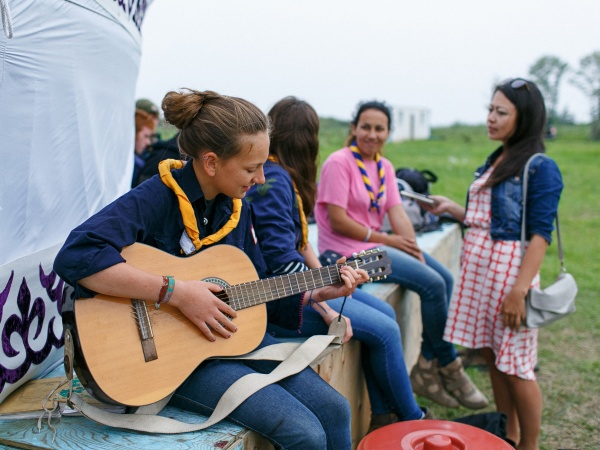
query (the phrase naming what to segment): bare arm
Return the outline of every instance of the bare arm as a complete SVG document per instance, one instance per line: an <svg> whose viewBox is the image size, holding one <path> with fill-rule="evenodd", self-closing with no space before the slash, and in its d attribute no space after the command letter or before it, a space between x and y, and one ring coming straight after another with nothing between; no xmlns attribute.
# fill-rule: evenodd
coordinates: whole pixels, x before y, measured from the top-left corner
<svg viewBox="0 0 600 450"><path fill-rule="evenodd" d="M388 216L394 234L386 236L388 243L385 244L399 249L409 254L423 262L425 262L424 258L416 240L416 234L411 221L402 205L396 205L388 210Z"/></svg>
<svg viewBox="0 0 600 450"><path fill-rule="evenodd" d="M464 207L446 197L437 195L433 195L429 196L434 200L434 205L423 203L421 204L425 209L433 214L438 215L446 212L453 216L457 220L462 223L465 219L466 211Z"/></svg>
<svg viewBox="0 0 600 450"><path fill-rule="evenodd" d="M346 210L339 206L328 203L327 205L328 217L333 231L341 235L349 237L356 240L364 240L367 235L369 230L366 226L362 225L349 217ZM369 240L372 242L379 242L374 240Z"/></svg>
<svg viewBox="0 0 600 450"><path fill-rule="evenodd" d="M322 266L310 243L308 243L306 249L298 251L305 259L305 264L311 269L318 268ZM338 313L335 311L324 301L314 308L321 316L324 322L328 325L330 325L332 321L338 317ZM344 343L351 339L353 335L350 318L344 316L346 320L346 330L342 341Z"/></svg>
<svg viewBox="0 0 600 450"><path fill-rule="evenodd" d="M176 280L170 304L178 309L205 334L210 341L215 341L213 331L227 338L231 336L231 332L235 332L237 328L234 323L229 320L227 316L236 317L237 315L234 309L216 297L212 292L218 292L223 289L218 285L201 281L193 281ZM156 302L163 283L161 276L148 273L125 263L121 263L103 270L79 281L81 285L96 292L108 295L129 298L135 298Z"/></svg>
<svg viewBox="0 0 600 450"><path fill-rule="evenodd" d="M503 316L503 325L518 331L521 325L525 320L525 298L533 279L538 272L541 266L548 244L546 240L538 235L533 235L529 245L522 260L521 266L514 285L503 301L501 312Z"/></svg>
<svg viewBox="0 0 600 450"><path fill-rule="evenodd" d="M306 266L310 269L318 268L322 266L319 259L310 243L307 243L307 247L303 250L299 250L299 253L304 257Z"/></svg>
<svg viewBox="0 0 600 450"><path fill-rule="evenodd" d="M401 205L396 205L388 210L388 216L394 233L390 234L377 231L371 231L368 242L373 242L397 248L410 254L420 260L424 261L422 254L416 242L416 237L413 226ZM369 229L350 218L344 208L330 204L327 205L329 218L332 228L335 232L359 240L364 240L368 233Z"/></svg>

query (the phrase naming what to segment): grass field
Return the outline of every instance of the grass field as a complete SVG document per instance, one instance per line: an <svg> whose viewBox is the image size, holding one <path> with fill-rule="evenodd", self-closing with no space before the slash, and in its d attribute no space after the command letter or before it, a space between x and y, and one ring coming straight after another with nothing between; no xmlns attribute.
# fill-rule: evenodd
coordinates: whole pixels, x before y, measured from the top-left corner
<svg viewBox="0 0 600 450"><path fill-rule="evenodd" d="M588 140L590 128L586 126L559 126L557 139L547 142L547 153L556 160L561 169L565 186L559 208L566 265L579 284L576 314L539 331L539 367L538 378L544 398L541 450L570 449L600 449L600 256L600 240L597 235L600 229L600 143ZM484 126L456 126L442 129L434 129L430 140L386 144L385 154L396 167L411 167L431 170L438 175L439 181L432 185L432 193L445 195L459 202L464 202L467 189L473 178L473 172L497 144L489 141ZM321 134L321 163L333 151L343 146L348 125L331 119L322 119ZM542 269L542 284L550 283L558 272L556 245L550 245ZM450 410L420 398L422 404L432 408L435 415L441 418L452 418L471 414L472 410L462 409ZM487 373L471 367L468 372L491 400L493 396ZM487 410L495 410L492 404Z"/></svg>

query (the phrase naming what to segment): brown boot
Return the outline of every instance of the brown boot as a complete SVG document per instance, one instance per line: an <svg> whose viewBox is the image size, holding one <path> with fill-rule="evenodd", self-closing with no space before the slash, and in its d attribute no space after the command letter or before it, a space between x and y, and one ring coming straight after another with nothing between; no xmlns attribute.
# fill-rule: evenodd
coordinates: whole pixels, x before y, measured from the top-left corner
<svg viewBox="0 0 600 450"><path fill-rule="evenodd" d="M372 432L384 426L392 424L398 422L399 418L396 414L392 412L392 413L372 415L370 425L367 434Z"/></svg>
<svg viewBox="0 0 600 450"><path fill-rule="evenodd" d="M471 409L481 409L488 406L488 401L484 394L480 391L477 388L464 370L460 357L457 357L454 361L444 367L440 368L440 373L446 390L451 394L464 406Z"/></svg>
<svg viewBox="0 0 600 450"><path fill-rule="evenodd" d="M444 406L455 408L459 406L459 402L447 392L443 384L437 365L437 360L435 359L428 361L421 355L411 372L410 376L413 392L418 395L429 399Z"/></svg>

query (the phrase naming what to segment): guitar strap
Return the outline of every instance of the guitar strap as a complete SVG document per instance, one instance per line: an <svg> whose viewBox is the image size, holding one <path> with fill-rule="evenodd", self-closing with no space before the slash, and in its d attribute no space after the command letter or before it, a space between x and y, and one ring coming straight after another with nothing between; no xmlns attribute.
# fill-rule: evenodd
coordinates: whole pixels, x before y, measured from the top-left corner
<svg viewBox="0 0 600 450"><path fill-rule="evenodd" d="M220 399L211 416L204 422L191 424L157 415L168 402L171 396L153 404L139 408L134 414L121 414L108 412L86 402L72 390L73 368L73 357L74 351L70 331L65 329L65 371L70 384L67 404L89 419L101 424L117 428L152 433L175 434L202 430L215 424L227 417L236 407L253 394L264 387L301 371L320 360L341 346L342 340L346 327L345 320L342 316L340 321L334 320L330 325L328 334L312 336L302 343L283 343L270 345L245 355L219 359L241 359L282 361L272 372L266 374L256 373L245 375L230 386Z"/></svg>

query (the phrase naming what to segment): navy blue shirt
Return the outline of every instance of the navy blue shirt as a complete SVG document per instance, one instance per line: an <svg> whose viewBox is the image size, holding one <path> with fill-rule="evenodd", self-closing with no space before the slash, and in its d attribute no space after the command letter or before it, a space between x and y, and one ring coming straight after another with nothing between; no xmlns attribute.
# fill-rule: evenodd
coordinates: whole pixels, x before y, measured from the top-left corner
<svg viewBox="0 0 600 450"><path fill-rule="evenodd" d="M55 259L54 268L60 277L75 288L76 297L90 297L96 294L77 284L80 280L125 260L120 254L123 248L136 242L147 244L173 255L182 257L180 239L185 229L176 195L157 177L153 177L110 204L72 231ZM210 221L204 221L206 204L203 192L198 182L191 163L183 168L172 172L174 178L185 193L193 206L201 237L210 235L222 228L229 219L232 211L232 199L220 193L215 199ZM254 265L260 278L264 278L267 272L264 260L254 234L252 211L248 204L244 201L238 226L218 243L233 245L246 253ZM291 329L299 328L300 324L301 295L296 295L267 303L269 320Z"/></svg>
<svg viewBox="0 0 600 450"><path fill-rule="evenodd" d="M256 230L262 252L266 260L269 272L276 274L291 273L306 270L304 258L297 250L302 238L302 230L296 195L291 177L286 170L279 165L271 161L267 161L264 166L265 184L253 186L248 193L247 198L250 202L257 218L255 222L257 225Z"/></svg>

